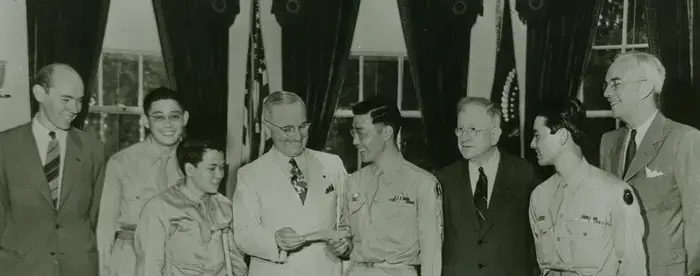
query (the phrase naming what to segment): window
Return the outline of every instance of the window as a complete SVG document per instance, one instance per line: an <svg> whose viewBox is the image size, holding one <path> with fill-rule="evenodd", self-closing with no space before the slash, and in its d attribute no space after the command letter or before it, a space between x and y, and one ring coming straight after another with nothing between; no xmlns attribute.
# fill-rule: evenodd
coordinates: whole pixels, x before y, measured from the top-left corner
<svg viewBox="0 0 700 276"><path fill-rule="evenodd" d="M593 46L580 89L579 98L584 104L587 110L588 126L590 128L589 137L591 145L585 154L590 162L597 164L599 157L598 150L602 134L619 127L619 122L613 118L608 102L603 96L603 89L607 70L616 56L621 53L632 50L637 51L648 51L648 43L644 0L606 0L603 5L603 9L598 22L598 27Z"/></svg>
<svg viewBox="0 0 700 276"><path fill-rule="evenodd" d="M430 168L428 148L416 94L411 76L409 63L405 56L392 56L358 55L352 54L344 84L326 145L326 151L337 154L341 157L348 171L353 172L362 166L359 154L353 144L349 132L352 125L352 105L370 96L383 93L395 98L404 119L403 126L398 138L398 144L405 158L409 161L426 169Z"/></svg>
<svg viewBox="0 0 700 276"><path fill-rule="evenodd" d="M96 86L90 99L90 110L85 122L85 130L93 134L105 144L105 153L109 156L126 147L142 140L146 137L146 129L140 122L143 99L147 92L157 87L169 85L164 63L162 57L159 53L143 53L120 50L104 49L99 63Z"/></svg>

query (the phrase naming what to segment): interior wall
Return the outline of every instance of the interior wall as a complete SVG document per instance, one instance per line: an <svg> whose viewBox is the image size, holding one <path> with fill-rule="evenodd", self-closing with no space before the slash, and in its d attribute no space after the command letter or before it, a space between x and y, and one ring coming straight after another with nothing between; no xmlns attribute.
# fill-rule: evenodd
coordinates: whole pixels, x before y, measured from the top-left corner
<svg viewBox="0 0 700 276"><path fill-rule="evenodd" d="M26 0L20 0L8 1L0 1L0 37L2 42L0 42L0 59L7 62L5 71L4 84L0 88L3 92L11 95L11 98L0 98L0 131L4 130L29 122L30 118L29 93L28 58L27 43L28 45L26 22Z"/></svg>

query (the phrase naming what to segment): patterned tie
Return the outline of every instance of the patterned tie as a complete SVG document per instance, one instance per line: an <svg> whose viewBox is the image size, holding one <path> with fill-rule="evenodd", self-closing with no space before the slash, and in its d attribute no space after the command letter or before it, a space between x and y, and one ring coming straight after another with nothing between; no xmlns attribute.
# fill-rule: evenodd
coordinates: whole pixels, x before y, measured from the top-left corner
<svg viewBox="0 0 700 276"><path fill-rule="evenodd" d="M307 193L307 184L303 174L299 168L295 159L290 159L289 163L292 165L291 174L292 174L291 181L294 188L298 194L301 200L302 204L304 204Z"/></svg>
<svg viewBox="0 0 700 276"><path fill-rule="evenodd" d="M49 143L44 170L50 189L54 207L58 208L59 191L60 157L60 146L58 141L56 138L56 133L52 131L48 133L52 140Z"/></svg>
<svg viewBox="0 0 700 276"><path fill-rule="evenodd" d="M636 153L637 148L636 141L636 137L637 131L633 129L631 132L630 138L626 151L626 156L624 166L623 177L627 172L632 161Z"/></svg>
<svg viewBox="0 0 700 276"><path fill-rule="evenodd" d="M487 220L486 216L486 212L488 208L487 199L487 185L488 181L486 176L482 167L478 167L479 174L479 178L477 182L475 191L474 196L474 204L476 208L479 225L483 225L483 222Z"/></svg>

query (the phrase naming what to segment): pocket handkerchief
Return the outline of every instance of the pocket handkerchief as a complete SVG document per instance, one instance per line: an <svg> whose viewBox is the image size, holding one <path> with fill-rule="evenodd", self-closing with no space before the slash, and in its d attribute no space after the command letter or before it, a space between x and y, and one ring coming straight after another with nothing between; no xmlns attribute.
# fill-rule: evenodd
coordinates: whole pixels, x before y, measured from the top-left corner
<svg viewBox="0 0 700 276"><path fill-rule="evenodd" d="M645 167L645 172L646 178L652 178L664 175L664 173L660 171L656 171L649 168L650 167Z"/></svg>

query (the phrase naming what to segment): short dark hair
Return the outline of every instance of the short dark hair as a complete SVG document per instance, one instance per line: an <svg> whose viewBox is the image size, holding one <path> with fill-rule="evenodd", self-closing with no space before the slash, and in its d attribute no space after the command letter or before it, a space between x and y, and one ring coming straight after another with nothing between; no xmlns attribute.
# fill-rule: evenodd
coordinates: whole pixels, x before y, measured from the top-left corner
<svg viewBox="0 0 700 276"><path fill-rule="evenodd" d="M178 146L176 150L176 156L178 163L178 165L183 174L185 174L185 165L189 163L195 166L203 161L203 157L207 150L211 150L216 151L225 152L224 146L220 143L216 142L215 140L203 138L188 138L181 142Z"/></svg>
<svg viewBox="0 0 700 276"><path fill-rule="evenodd" d="M358 103L353 106L352 111L354 115L364 115L368 114L372 119L372 123L392 127L393 131L393 137L395 140L402 126L402 118L395 99L382 95L377 95Z"/></svg>
<svg viewBox="0 0 700 276"><path fill-rule="evenodd" d="M545 125L550 129L552 134L561 129L565 129L570 132L573 140L578 146L582 147L586 144L587 140L585 129L586 112L582 103L577 98L565 98L563 99L551 99L543 102L541 106L537 110L536 117L543 117L545 120Z"/></svg>
<svg viewBox="0 0 700 276"><path fill-rule="evenodd" d="M152 103L161 100L172 100L178 103L178 105L183 109L181 110L186 111L186 108L178 93L174 90L164 87L160 87L150 91L144 98L143 103L143 108L144 114L148 115L148 113L152 107Z"/></svg>

